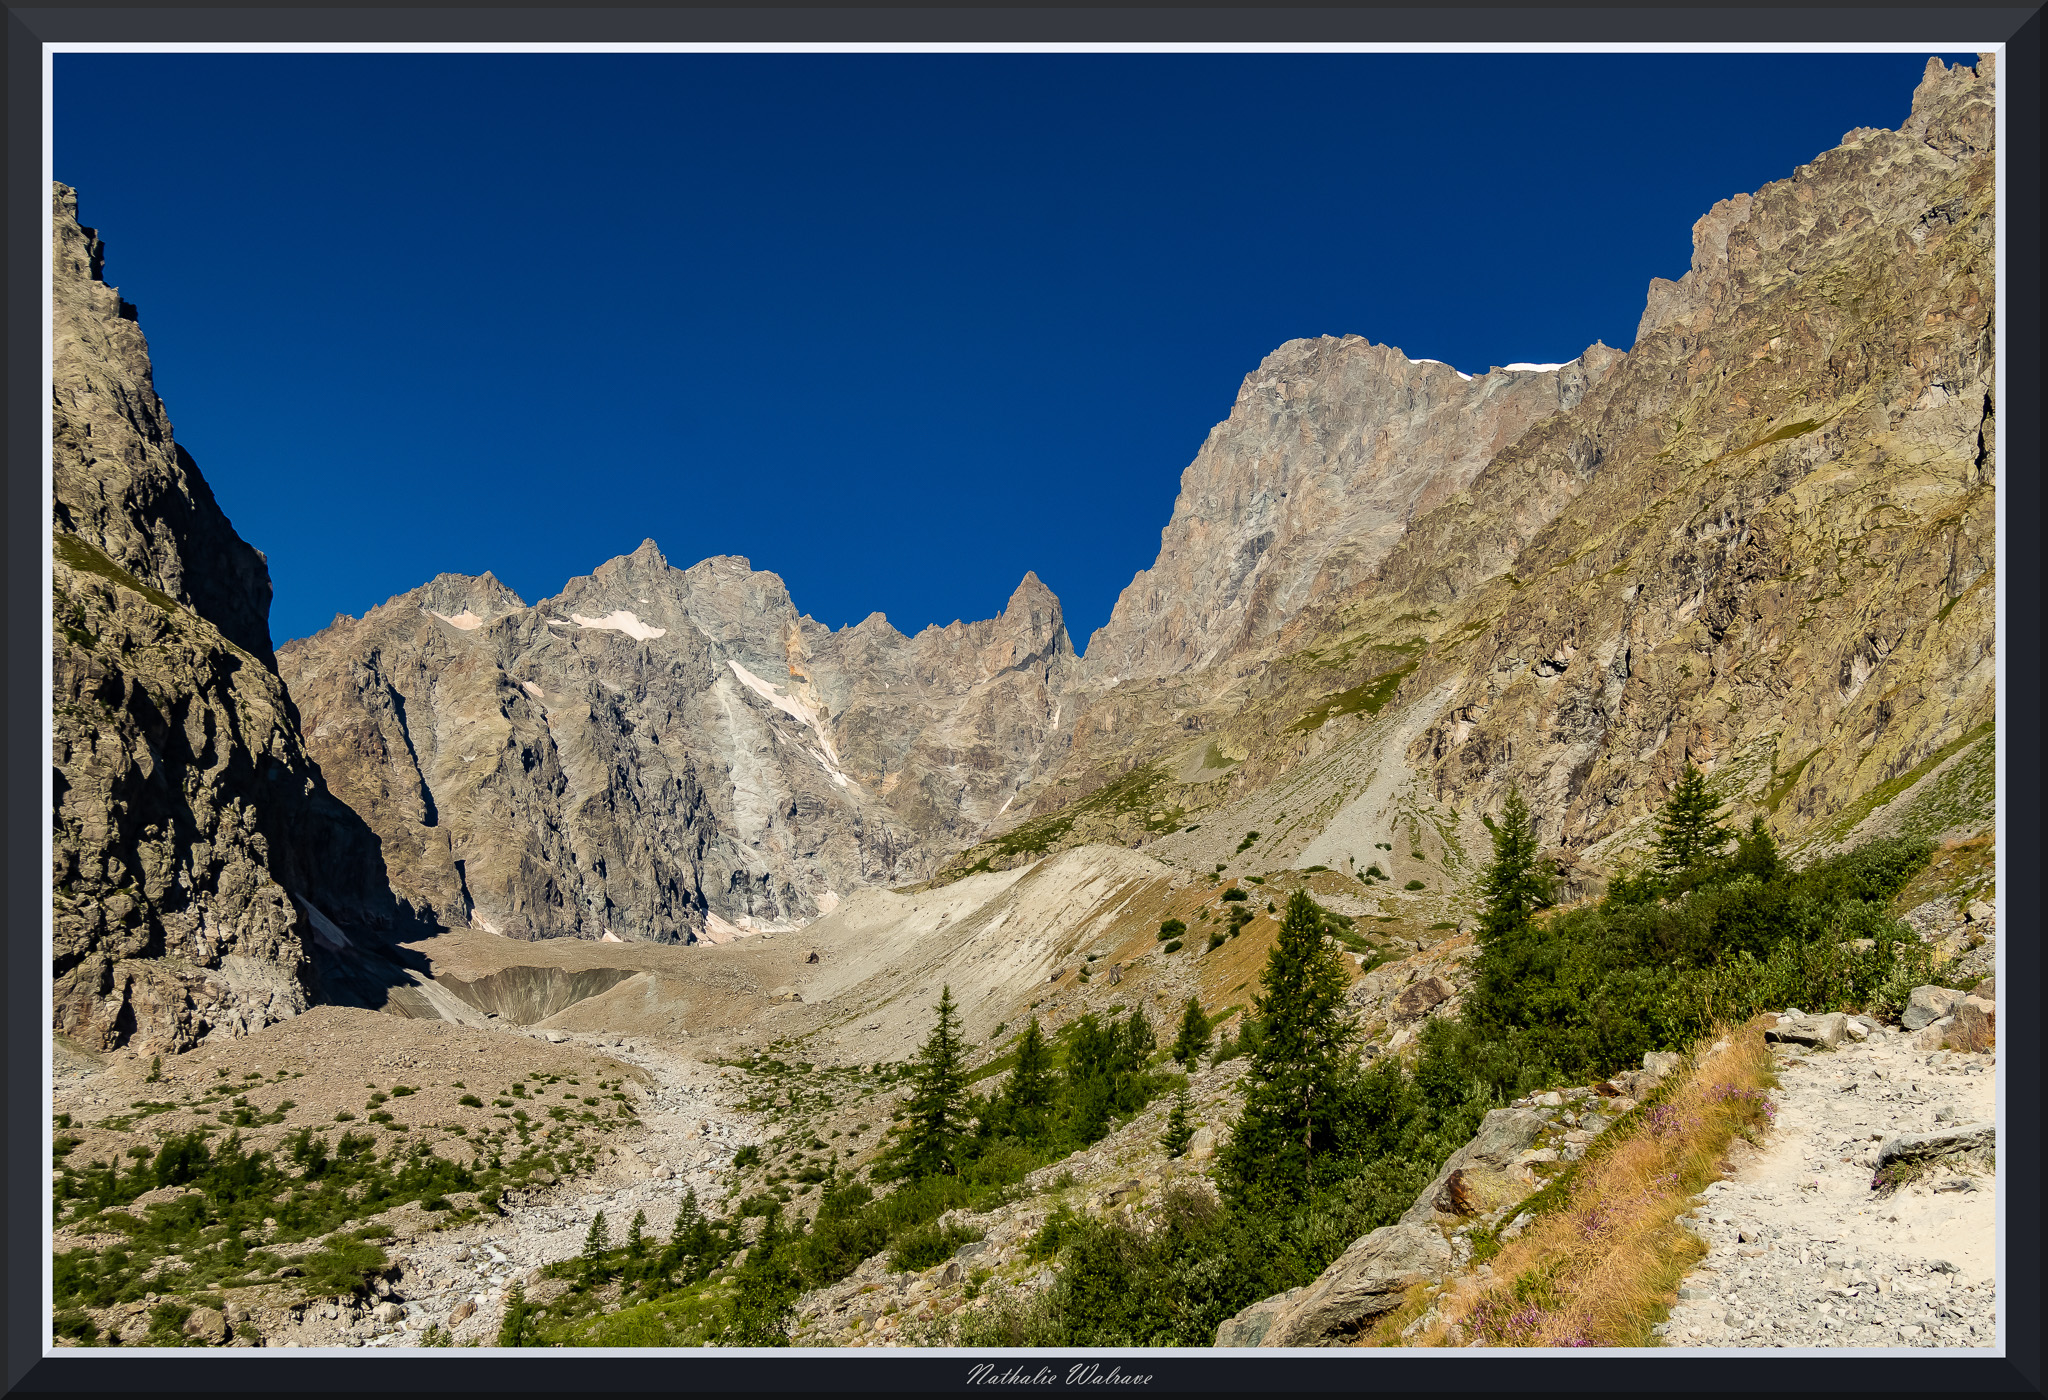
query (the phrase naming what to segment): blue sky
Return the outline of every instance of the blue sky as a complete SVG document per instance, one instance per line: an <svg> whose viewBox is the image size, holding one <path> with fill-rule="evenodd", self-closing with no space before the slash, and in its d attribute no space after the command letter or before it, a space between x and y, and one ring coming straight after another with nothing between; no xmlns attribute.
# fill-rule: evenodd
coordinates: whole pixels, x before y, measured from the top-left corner
<svg viewBox="0 0 2048 1400"><path fill-rule="evenodd" d="M494 573L532 602L651 535L677 565L734 553L783 576L800 608L835 628L882 610L901 630L993 615L1028 568L1059 593L1079 647L1155 552L1184 467L1261 357L1288 338L1354 333L1463 368L1572 358L1594 339L1629 346L1650 277L1683 274L1693 221L1717 199L1784 177L1856 126L1898 126L1928 55L65 55L55 58L55 169L109 245L106 275L135 304L176 429L241 533L270 556L275 638L304 635L446 571Z"/></svg>

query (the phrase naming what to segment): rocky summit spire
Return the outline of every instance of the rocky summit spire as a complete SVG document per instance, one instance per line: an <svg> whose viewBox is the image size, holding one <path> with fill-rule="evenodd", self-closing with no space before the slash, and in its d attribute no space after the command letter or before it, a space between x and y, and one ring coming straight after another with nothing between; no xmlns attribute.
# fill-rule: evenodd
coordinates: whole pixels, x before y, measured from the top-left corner
<svg viewBox="0 0 2048 1400"><path fill-rule="evenodd" d="M392 902L376 840L358 815L329 796L274 666L266 620L271 590L263 557L235 534L192 459L173 440L133 308L101 279L104 245L77 221L74 191L53 187L53 608L53 971L55 1029L94 1048L183 1049L214 1033L245 1034L304 1009L317 990L316 949L391 929L404 915Z"/></svg>

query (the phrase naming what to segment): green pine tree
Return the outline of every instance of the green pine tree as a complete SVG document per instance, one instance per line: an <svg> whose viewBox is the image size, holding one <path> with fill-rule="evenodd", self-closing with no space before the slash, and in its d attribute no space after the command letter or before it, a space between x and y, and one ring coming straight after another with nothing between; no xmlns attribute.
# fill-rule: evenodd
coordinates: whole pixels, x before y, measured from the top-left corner
<svg viewBox="0 0 2048 1400"><path fill-rule="evenodd" d="M1777 879L1783 871L1783 863L1773 836L1760 813L1753 817L1747 832L1737 838L1737 849L1730 863L1732 875L1750 874L1766 884Z"/></svg>
<svg viewBox="0 0 2048 1400"><path fill-rule="evenodd" d="M605 1263L605 1256L609 1250L609 1234L605 1214L600 1210L593 1219L582 1248L581 1258L586 1276L601 1272Z"/></svg>
<svg viewBox="0 0 2048 1400"><path fill-rule="evenodd" d="M1051 1049L1043 1034L1037 1019L1033 1016L1018 1044L1016 1062L1003 1090L1003 1102L1013 1121L1020 1124L1034 1115L1042 1115L1052 1104L1055 1088Z"/></svg>
<svg viewBox="0 0 2048 1400"><path fill-rule="evenodd" d="M694 1233L694 1229L703 1219L700 1207L693 1188L688 1188L678 1208L670 1238L672 1244L682 1244Z"/></svg>
<svg viewBox="0 0 2048 1400"><path fill-rule="evenodd" d="M958 1173L958 1147L966 1131L964 1051L957 1014L947 985L937 1008L938 1020L911 1073L913 1091L904 1109L905 1123L899 1137L887 1153L885 1169L891 1174L914 1179Z"/></svg>
<svg viewBox="0 0 2048 1400"><path fill-rule="evenodd" d="M1172 1058L1185 1069L1191 1071L1210 1043L1211 1027L1200 1006L1198 998L1191 996L1186 1003L1177 1038L1171 1050Z"/></svg>
<svg viewBox="0 0 2048 1400"><path fill-rule="evenodd" d="M1682 875L1710 859L1718 857L1734 834L1722 823L1728 812L1708 790L1705 776L1688 761L1677 788L1658 815L1656 868L1668 876Z"/></svg>
<svg viewBox="0 0 2048 1400"><path fill-rule="evenodd" d="M644 1210L638 1210L630 1223L626 1247L631 1257L638 1258L643 1252L646 1221Z"/></svg>
<svg viewBox="0 0 2048 1400"><path fill-rule="evenodd" d="M733 1319L722 1337L727 1345L759 1347L786 1347L802 1282L794 1260L796 1238L784 1227L779 1207L766 1218L761 1236L750 1249L736 1279Z"/></svg>
<svg viewBox="0 0 2048 1400"><path fill-rule="evenodd" d="M507 1294L504 1314L497 1342L500 1347L518 1347L525 1344L530 1309L522 1284L515 1280Z"/></svg>
<svg viewBox="0 0 2048 1400"><path fill-rule="evenodd" d="M1161 1144L1169 1158L1178 1158L1184 1155L1193 1137L1194 1129L1188 1116L1191 1103L1188 1091L1184 1087L1171 1110Z"/></svg>
<svg viewBox="0 0 2048 1400"><path fill-rule="evenodd" d="M1518 788L1511 790L1500 821L1491 823L1494 855L1483 876L1480 890L1484 906L1477 928L1477 938L1482 945L1528 928L1535 911L1548 905L1553 898L1553 883L1541 867L1531 813Z"/></svg>
<svg viewBox="0 0 2048 1400"><path fill-rule="evenodd" d="M1317 1158L1331 1149L1345 1106L1345 1089L1351 1076L1356 1028L1342 1015L1349 980L1337 948L1322 935L1321 910L1304 891L1296 891L1289 899L1278 936L1262 975L1263 994L1254 1003L1264 1031L1247 1069L1244 1108L1219 1164L1226 1188L1241 1204L1255 1200L1300 1201L1314 1193Z"/></svg>

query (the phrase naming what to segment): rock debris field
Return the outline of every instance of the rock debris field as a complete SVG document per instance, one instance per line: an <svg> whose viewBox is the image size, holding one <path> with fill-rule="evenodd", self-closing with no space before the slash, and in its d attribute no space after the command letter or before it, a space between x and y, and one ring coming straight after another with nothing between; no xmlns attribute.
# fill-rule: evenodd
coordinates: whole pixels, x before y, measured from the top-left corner
<svg viewBox="0 0 2048 1400"><path fill-rule="evenodd" d="M1711 1184L1688 1224L1710 1249L1681 1287L1678 1302L1658 1331L1673 1347L1987 1347L1997 1342L1995 1169L1986 1151L1929 1157L1914 1178L1888 1192L1872 1188L1886 1145L1921 1134L1953 1135L1956 1128L1987 1127L1996 1121L1995 1057L1934 1048L1938 1035L1905 1036L1861 1023L1835 1050L1782 1047L1775 1126L1758 1149L1739 1142L1728 1179Z"/></svg>

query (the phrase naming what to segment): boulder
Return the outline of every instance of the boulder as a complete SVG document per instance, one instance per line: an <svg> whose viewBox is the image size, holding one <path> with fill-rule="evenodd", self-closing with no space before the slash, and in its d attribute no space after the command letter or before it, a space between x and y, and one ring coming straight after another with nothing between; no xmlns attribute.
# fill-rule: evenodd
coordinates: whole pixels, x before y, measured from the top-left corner
<svg viewBox="0 0 2048 1400"><path fill-rule="evenodd" d="M1847 1017L1841 1013L1830 1013L1825 1015L1786 1020L1765 1030L1765 1040L1823 1048L1832 1048L1839 1045L1847 1031Z"/></svg>
<svg viewBox="0 0 2048 1400"><path fill-rule="evenodd" d="M194 1309L184 1322L184 1334L208 1345L222 1345L228 1340L229 1330L227 1322L221 1311L208 1307L200 1307Z"/></svg>
<svg viewBox="0 0 2048 1400"><path fill-rule="evenodd" d="M1405 988L1393 1001L1390 1009L1393 1019L1400 1021L1412 1021L1424 1017L1434 1008L1450 998L1453 990L1442 977L1431 976L1418 981Z"/></svg>
<svg viewBox="0 0 2048 1400"><path fill-rule="evenodd" d="M458 1324L466 1320L477 1311L477 1302L473 1297L459 1302L450 1313L449 1322L451 1326Z"/></svg>
<svg viewBox="0 0 2048 1400"><path fill-rule="evenodd" d="M1660 1082L1672 1072L1680 1068L1684 1062L1684 1057L1676 1052L1659 1052L1653 1051L1644 1053L1642 1075L1648 1076L1651 1083Z"/></svg>
<svg viewBox="0 0 2048 1400"><path fill-rule="evenodd" d="M816 964L820 962L820 953L815 948L807 951L805 959L805 964Z"/></svg>
<svg viewBox="0 0 2048 1400"><path fill-rule="evenodd" d="M1967 921L1975 923L1987 922L1995 918L1995 909L1991 904L1981 900L1972 900L1964 907L1964 916Z"/></svg>
<svg viewBox="0 0 2048 1400"><path fill-rule="evenodd" d="M406 1315L404 1307L394 1302L386 1301L378 1304L372 1311L372 1316L378 1324L387 1326L394 1325Z"/></svg>
<svg viewBox="0 0 2048 1400"><path fill-rule="evenodd" d="M565 1044L570 1038L567 1034L558 1030L549 1030L544 1033L544 1037L550 1044Z"/></svg>
<svg viewBox="0 0 2048 1400"><path fill-rule="evenodd" d="M1469 1170L1503 1175L1522 1153L1531 1147L1548 1122L1541 1113L1525 1108L1494 1109L1485 1116L1475 1137L1451 1156L1436 1177L1401 1218L1400 1225L1427 1225L1433 1220L1454 1174ZM1475 1176L1472 1192L1489 1196L1498 1194L1499 1183L1481 1174Z"/></svg>
<svg viewBox="0 0 2048 1400"><path fill-rule="evenodd" d="M1219 1348L1256 1347L1262 1344L1274 1321L1305 1292L1307 1288L1297 1288L1250 1305L1221 1324L1214 1345Z"/></svg>
<svg viewBox="0 0 2048 1400"><path fill-rule="evenodd" d="M1955 1023L1949 1037L1960 1045L1975 1049L1981 1049L1994 1042L1996 1033L1996 1004L1971 995L1958 1003L1953 1014Z"/></svg>
<svg viewBox="0 0 2048 1400"><path fill-rule="evenodd" d="M1538 1157L1526 1151L1518 1155L1515 1165L1502 1169L1479 1165L1468 1165L1452 1171L1434 1202L1436 1210L1461 1217L1483 1216L1522 1200L1534 1190L1537 1183L1529 1168Z"/></svg>
<svg viewBox="0 0 2048 1400"><path fill-rule="evenodd" d="M1398 1307L1409 1288L1443 1279L1454 1263L1451 1245L1432 1227L1424 1225L1383 1226L1356 1241L1311 1284L1253 1306L1224 1323L1218 1332L1218 1346L1298 1347L1327 1346L1350 1340L1376 1319Z"/></svg>
<svg viewBox="0 0 2048 1400"><path fill-rule="evenodd" d="M1951 989L1928 985L1912 989L1900 1022L1906 1030L1917 1031L1948 1015L1965 994Z"/></svg>
<svg viewBox="0 0 2048 1400"><path fill-rule="evenodd" d="M1996 996L1995 976L1989 976L1977 984L1971 991L1970 995L1988 1002L1995 1002Z"/></svg>
<svg viewBox="0 0 2048 1400"><path fill-rule="evenodd" d="M1925 1133L1900 1135L1883 1143L1877 1154L1877 1166L1880 1171L1895 1163L1914 1164L1960 1154L1987 1154L1996 1150L1996 1125L1989 1123L1971 1123Z"/></svg>

